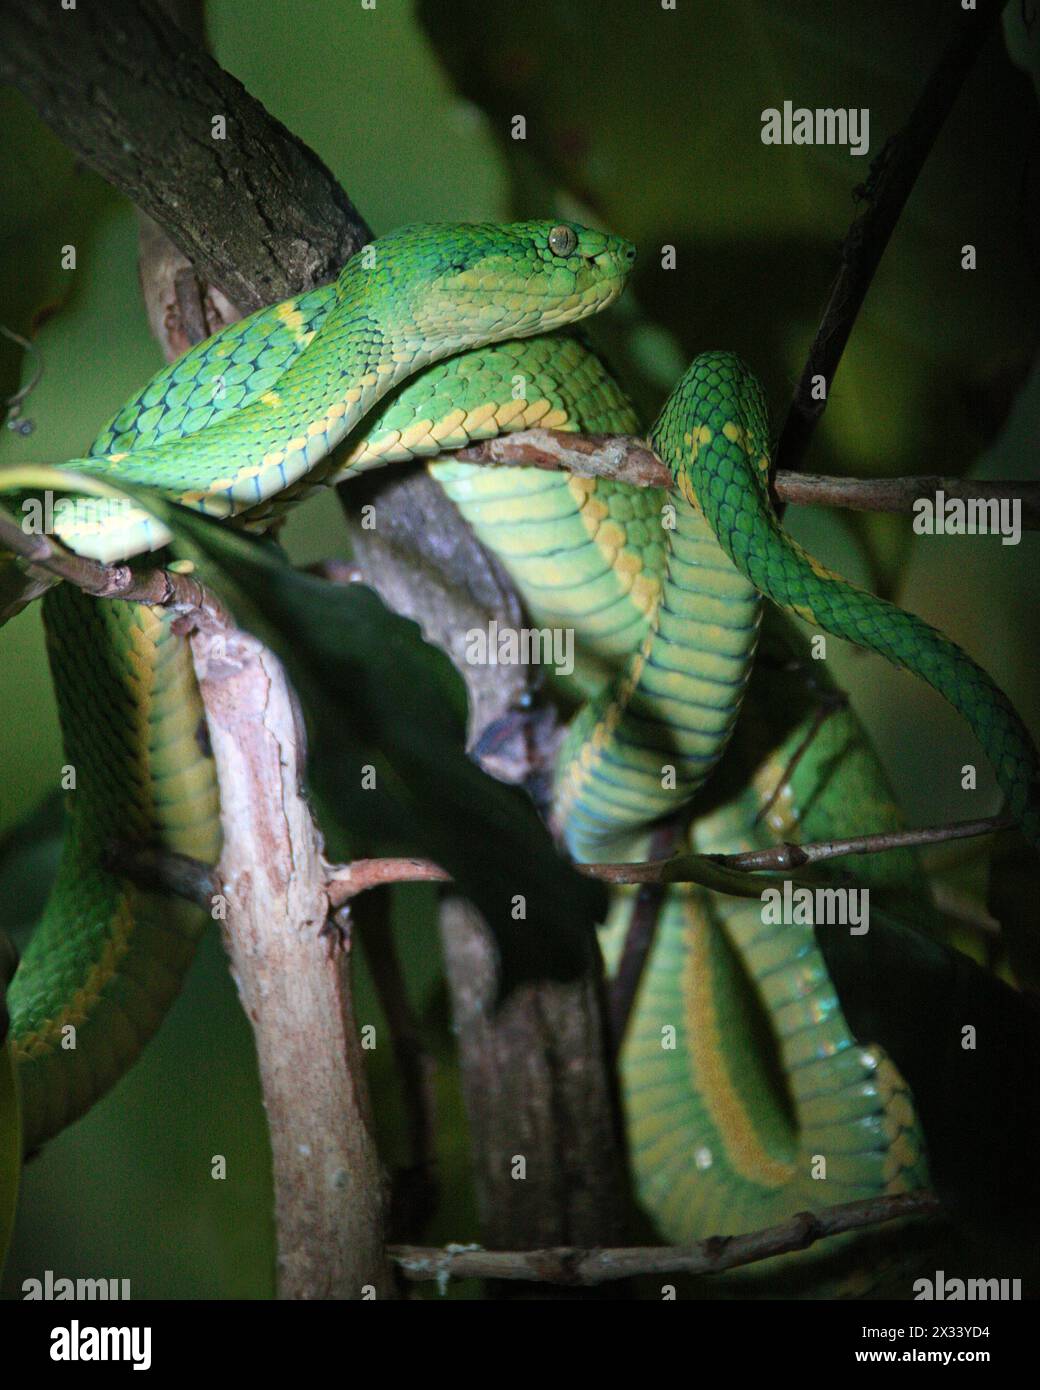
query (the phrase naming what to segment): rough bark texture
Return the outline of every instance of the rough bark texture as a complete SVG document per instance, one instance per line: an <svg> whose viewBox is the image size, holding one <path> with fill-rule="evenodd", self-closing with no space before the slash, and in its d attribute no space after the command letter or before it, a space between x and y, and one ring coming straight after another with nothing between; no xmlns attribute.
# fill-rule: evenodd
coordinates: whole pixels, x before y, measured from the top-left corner
<svg viewBox="0 0 1040 1390"><path fill-rule="evenodd" d="M349 987L347 954L330 949L320 936L328 912L321 839L301 791L305 747L298 710L280 663L255 639L233 630L195 633L193 647L220 783L224 845L218 873L227 904L224 936L241 1002L253 1025L274 1161L279 1255L278 1285L281 1298L352 1298L393 1296L394 1286L383 1246L382 1186Z"/></svg>
<svg viewBox="0 0 1040 1390"><path fill-rule="evenodd" d="M367 226L319 158L274 118L151 0L79 0L74 10L36 0L6 0L0 10L0 79L18 87L65 144L155 220L192 261L201 280L218 285L244 313L327 281L371 235ZM215 117L225 120L223 139L214 125Z"/></svg>
<svg viewBox="0 0 1040 1390"><path fill-rule="evenodd" d="M564 1245L608 1245L624 1241L627 1209L623 1146L610 1082L597 981L590 977L568 984L547 982L520 987L498 1004L495 952L489 933L469 903L451 897L442 912L442 940L459 1041L465 1101L470 1124L482 1234L488 1247L503 1249Z"/></svg>

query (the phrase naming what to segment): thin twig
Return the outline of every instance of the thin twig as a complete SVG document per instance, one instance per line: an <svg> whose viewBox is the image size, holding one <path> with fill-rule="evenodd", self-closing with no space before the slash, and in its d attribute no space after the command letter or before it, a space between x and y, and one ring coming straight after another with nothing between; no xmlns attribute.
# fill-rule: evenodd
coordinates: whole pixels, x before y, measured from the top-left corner
<svg viewBox="0 0 1040 1390"><path fill-rule="evenodd" d="M732 854L682 855L649 862L582 864L577 866L583 874L614 884L659 884L701 882L698 867L717 867L742 873L752 873L764 870L788 871L847 855L870 854L984 835L1012 828L1016 823L1011 817L1000 816L970 821L956 822L941 826L878 833L799 845L787 842L761 849Z"/></svg>
<svg viewBox="0 0 1040 1390"><path fill-rule="evenodd" d="M858 511L911 514L921 499L933 500L941 492L946 500L990 502L1017 501L1021 503L1021 528L1029 530L1040 529L1040 483L1029 481L963 479L936 475L917 475L888 478L865 479L806 474L785 471L778 474L774 486L775 499L794 505L830 506Z"/></svg>
<svg viewBox="0 0 1040 1390"><path fill-rule="evenodd" d="M893 478L852 478L781 471L776 474L771 487L776 504L826 506L858 511L912 514L920 499L933 499L940 492L949 500L1020 501L1022 529L1040 529L1040 483L1026 480L975 480L937 475L906 476ZM504 435L457 450L451 457L488 466L528 466L586 477L602 477L640 487L670 487L673 481L668 467L641 436L582 434L550 429L531 429Z"/></svg>
<svg viewBox="0 0 1040 1390"><path fill-rule="evenodd" d="M155 850L129 849L114 843L109 849L107 860L110 868L125 875L143 887L171 893L208 908L217 886L210 868L192 857ZM414 858L387 858L383 859L361 859L346 865L325 865L325 880L330 912L337 910L359 894L371 888L397 883L424 881L450 881L450 875L431 861Z"/></svg>
<svg viewBox="0 0 1040 1390"><path fill-rule="evenodd" d="M133 601L159 606L201 611L214 608L217 602L198 582L185 575L158 568L136 570L124 563L108 565L76 554L52 538L37 533L27 534L8 513L0 510L0 549L12 552L38 570L42 570L72 584L95 597Z"/></svg>
<svg viewBox="0 0 1040 1390"><path fill-rule="evenodd" d="M978 0L977 8L970 11L953 5L955 32L942 53L903 129L887 142L873 164L862 194L867 206L852 222L842 247L841 264L781 432L774 462L788 470L798 469L827 402L845 346L883 254L919 174L975 60L995 27L1008 0ZM813 387L819 377L827 384L822 400Z"/></svg>
<svg viewBox="0 0 1040 1390"><path fill-rule="evenodd" d="M368 889L386 884L427 881L450 881L450 875L443 869L430 861L417 858L358 859L347 865L329 869L327 881L329 901L332 908L337 908Z"/></svg>
<svg viewBox="0 0 1040 1390"><path fill-rule="evenodd" d="M473 1278L519 1280L578 1286L589 1286L640 1275L678 1274L699 1275L718 1273L757 1262L783 1253L804 1250L823 1238L899 1219L936 1216L941 1210L938 1198L928 1191L921 1191L867 1199L832 1207L817 1213L803 1212L778 1225L746 1234L714 1237L684 1247L639 1247L612 1249L587 1249L572 1247L514 1251L490 1250L468 1246L449 1246L442 1249L397 1245L388 1247L388 1255L403 1276L413 1281Z"/></svg>
<svg viewBox="0 0 1040 1390"><path fill-rule="evenodd" d="M615 1055L619 1055L645 966L654 942L665 890L664 883L643 883L632 907L618 967L608 985L608 1018L611 1044ZM672 856L680 831L679 818L672 818L655 829L649 845L650 859L656 861L665 861Z"/></svg>
<svg viewBox="0 0 1040 1390"><path fill-rule="evenodd" d="M844 856L869 854L979 836L1013 828L1016 823L1012 817L999 816L975 820L950 823L946 825L849 837L801 845L786 843L765 849L727 855L723 854L705 856L711 861L729 868L744 871L796 869Z"/></svg>
<svg viewBox="0 0 1040 1390"><path fill-rule="evenodd" d="M30 340L0 324L0 334L23 349L33 360L33 372L28 382L4 401L0 401L0 408L6 409L5 423L8 428L24 435L31 433L34 428L34 422L27 418L22 418L22 409L27 399L38 386L44 371L43 359L36 345Z"/></svg>

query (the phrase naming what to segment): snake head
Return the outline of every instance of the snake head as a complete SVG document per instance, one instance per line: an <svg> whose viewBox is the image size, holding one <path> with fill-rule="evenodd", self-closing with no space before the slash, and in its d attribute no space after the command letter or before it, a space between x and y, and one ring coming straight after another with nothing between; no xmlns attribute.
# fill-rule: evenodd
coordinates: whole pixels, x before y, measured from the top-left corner
<svg viewBox="0 0 1040 1390"><path fill-rule="evenodd" d="M430 358L490 342L542 333L589 316L610 304L621 292L635 256L634 246L621 238L570 222L554 223L546 220L499 224L425 224L399 229L362 251L348 266L348 273L368 260L367 279L363 281L366 305L379 304L381 320L394 316L394 335L403 348Z"/></svg>

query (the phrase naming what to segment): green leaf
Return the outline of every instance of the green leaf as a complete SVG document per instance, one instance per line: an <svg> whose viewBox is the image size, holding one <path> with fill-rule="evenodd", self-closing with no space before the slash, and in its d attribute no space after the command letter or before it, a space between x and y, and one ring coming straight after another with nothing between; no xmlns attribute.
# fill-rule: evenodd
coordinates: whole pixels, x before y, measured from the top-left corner
<svg viewBox="0 0 1040 1390"><path fill-rule="evenodd" d="M465 754L466 697L463 682L446 656L423 640L416 624L389 611L375 593L362 585L338 586L294 570L279 549L172 504L136 494L175 535L174 548L229 606L238 621L283 658L312 728L308 778L348 831L353 853L373 854L393 849L426 856L441 864L482 911L500 949L505 984L543 976L570 978L587 965L594 924L603 916L604 890L559 857L529 798L485 775ZM376 768L376 789L362 789L362 768Z"/></svg>
<svg viewBox="0 0 1040 1390"><path fill-rule="evenodd" d="M817 940L836 985L845 1015L858 1040L885 1048L912 1089L926 1139L933 1184L953 1220L972 1241L978 1259L999 1261L992 1269L1008 1276L1040 1277L1035 1237L1040 1219L1040 1195L1035 1168L1040 1146L1040 1115L1035 1104L1035 1064L1040 1052L1040 1013L1034 1003L955 950L929 939L892 908L879 909L872 901L869 933L860 937L826 926L817 929ZM974 1028L974 1047L965 1046L965 1028Z"/></svg>
<svg viewBox="0 0 1040 1390"><path fill-rule="evenodd" d="M58 869L64 830L64 815L61 793L55 793L26 815L0 838L0 902L4 903L3 926L19 945L26 942L33 926L39 920Z"/></svg>

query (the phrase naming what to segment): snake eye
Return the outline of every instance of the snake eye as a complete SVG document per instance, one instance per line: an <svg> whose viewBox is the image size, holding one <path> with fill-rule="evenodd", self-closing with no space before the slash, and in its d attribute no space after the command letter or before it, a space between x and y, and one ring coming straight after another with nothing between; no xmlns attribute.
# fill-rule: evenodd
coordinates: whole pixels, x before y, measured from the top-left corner
<svg viewBox="0 0 1040 1390"><path fill-rule="evenodd" d="M577 236L573 229L566 225L559 225L552 228L549 234L548 243L550 249L554 255L563 257L571 255L575 251L578 241Z"/></svg>

